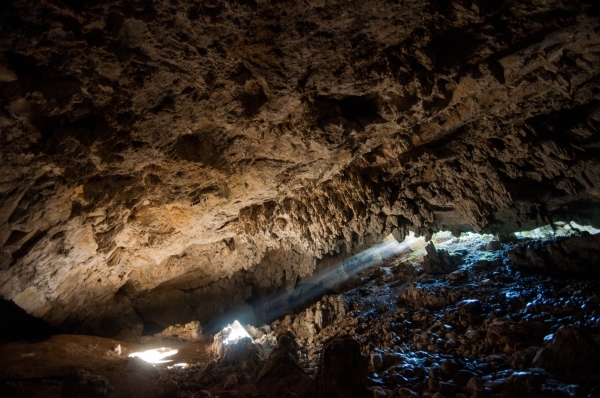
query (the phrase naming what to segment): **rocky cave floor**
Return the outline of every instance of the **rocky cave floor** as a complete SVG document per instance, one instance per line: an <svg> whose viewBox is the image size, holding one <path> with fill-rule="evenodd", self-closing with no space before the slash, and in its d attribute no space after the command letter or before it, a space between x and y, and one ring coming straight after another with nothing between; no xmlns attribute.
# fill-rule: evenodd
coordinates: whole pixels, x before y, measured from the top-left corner
<svg viewBox="0 0 600 398"><path fill-rule="evenodd" d="M0 345L2 396L13 397L215 397L361 397L600 397L600 283L593 268L599 265L600 236L584 232L575 236L557 237L547 240L529 238L483 242L475 238L434 238L425 255L422 249L390 259L349 279L342 293L326 295L310 307L258 328L247 327L256 344L247 339L222 347L220 358L214 358L215 346L212 336L204 336L198 341L186 342L176 338L146 338L141 342L125 342L89 336L59 335L42 342L7 343ZM126 355L132 352L161 346L180 349L171 362L154 366ZM448 251L439 249L455 243ZM118 344L122 353L114 352Z"/></svg>

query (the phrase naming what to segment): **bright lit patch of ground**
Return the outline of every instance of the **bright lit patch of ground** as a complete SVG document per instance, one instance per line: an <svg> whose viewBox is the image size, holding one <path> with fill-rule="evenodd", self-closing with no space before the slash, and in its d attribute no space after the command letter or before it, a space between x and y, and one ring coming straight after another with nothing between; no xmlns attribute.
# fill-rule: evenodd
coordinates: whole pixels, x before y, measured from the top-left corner
<svg viewBox="0 0 600 398"><path fill-rule="evenodd" d="M172 360L163 359L177 354L178 350L176 349L162 347L157 349L152 349L144 351L131 353L128 357L137 357L149 363L154 364L158 364L172 362Z"/></svg>

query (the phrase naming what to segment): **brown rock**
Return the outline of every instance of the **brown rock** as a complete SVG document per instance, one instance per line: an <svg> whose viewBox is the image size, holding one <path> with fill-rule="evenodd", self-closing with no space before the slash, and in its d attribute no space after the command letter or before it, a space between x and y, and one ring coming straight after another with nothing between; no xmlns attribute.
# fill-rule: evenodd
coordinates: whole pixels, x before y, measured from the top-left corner
<svg viewBox="0 0 600 398"><path fill-rule="evenodd" d="M533 361L534 366L543 368L552 373L574 377L594 373L598 362L597 349L594 343L585 335L576 329L567 327L560 327L556 332L552 341L549 345L539 350Z"/></svg>
<svg viewBox="0 0 600 398"><path fill-rule="evenodd" d="M481 379L477 377L473 377L471 378L470 378L466 386L466 388L471 394L475 394L476 392L480 391L484 388L485 384L485 382Z"/></svg>
<svg viewBox="0 0 600 398"><path fill-rule="evenodd" d="M438 229L503 233L545 225L550 219L584 218L597 212L600 177L597 95L600 64L596 58L600 18L590 2L538 1L528 5L505 1L464 4L458 1L348 2L317 0L294 2L115 2L110 5L75 1L5 0L0 11L2 23L0 49L0 171L0 295L62 330L132 338L143 334L144 323L163 327L198 320L207 331L216 329L222 315L242 314L244 323L261 323L287 309L290 297L309 296L317 284L295 293L298 281L318 272L330 272L328 282L343 282L349 273L333 271L334 265L391 235L402 241L410 230L428 238ZM578 257L578 261L564 261L565 270L589 269L599 256L593 245L568 242L555 249L558 258ZM456 268L458 258L430 246L426 271L444 274ZM551 267L552 257L533 249L510 255L518 265ZM249 300L267 298L254 309Z"/></svg>
<svg viewBox="0 0 600 398"><path fill-rule="evenodd" d="M318 381L321 397L326 398L362 398L367 396L367 391L366 387L367 379L367 359L361 354L360 347L357 341L350 337L341 337L332 339L324 345L319 365Z"/></svg>
<svg viewBox="0 0 600 398"><path fill-rule="evenodd" d="M297 352L298 348L294 335L290 332L286 332L277 335L278 346L271 353L267 361L262 367L259 372L256 381L256 385L259 392L263 397L272 398L286 396L293 394L299 397L310 397L315 395L313 383L306 375L303 369L298 363L298 356Z"/></svg>

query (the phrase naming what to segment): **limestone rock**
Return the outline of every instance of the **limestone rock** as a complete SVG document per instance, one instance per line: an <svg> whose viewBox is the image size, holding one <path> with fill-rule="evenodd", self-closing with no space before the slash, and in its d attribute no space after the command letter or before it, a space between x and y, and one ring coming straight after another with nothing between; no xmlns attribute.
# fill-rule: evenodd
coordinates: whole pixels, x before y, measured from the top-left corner
<svg viewBox="0 0 600 398"><path fill-rule="evenodd" d="M565 274L572 273L576 273L582 276L589 276L594 277L598 274L595 265L600 257L600 236L585 233L580 237L557 238L551 245L535 243L525 246L521 245L513 249L509 252L509 258L512 263L519 267L545 269L549 271Z"/></svg>
<svg viewBox="0 0 600 398"><path fill-rule="evenodd" d="M231 313L246 315L242 322L258 324L279 316L268 311L286 307L296 283L392 235L401 241L411 231L426 238L439 229L503 234L544 225L555 219L599 225L600 160L598 155L600 18L593 0L575 2L542 0L525 5L517 1L386 1L350 2L315 0L289 3L265 1L212 2L4 0L0 9L0 295L60 330L109 336L141 336L145 322L163 327L198 320L209 334ZM428 272L447 272L456 265L445 252L429 250ZM515 256L536 267L549 264L534 249ZM577 268L596 255L591 247L578 249L568 244L557 253L585 252ZM270 306L255 304L279 296Z"/></svg>
<svg viewBox="0 0 600 398"><path fill-rule="evenodd" d="M357 341L348 336L333 339L324 345L319 365L318 381L321 397L326 398L363 398L367 397L367 391L366 387L367 379L367 361L360 351L360 347Z"/></svg>
<svg viewBox="0 0 600 398"><path fill-rule="evenodd" d="M408 305L419 308L436 308L444 306L450 303L454 300L445 289L439 286L430 286L416 282L412 282L408 287L408 288L402 291L399 296L399 301Z"/></svg>
<svg viewBox="0 0 600 398"><path fill-rule="evenodd" d="M541 367L552 373L568 375L571 377L594 373L598 365L598 349L593 342L587 337L574 328L562 327L557 330L551 343L539 351L533 360L533 365L537 367Z"/></svg>
<svg viewBox="0 0 600 398"><path fill-rule="evenodd" d="M291 396L306 397L315 396L312 383L298 363L298 346L292 333L288 331L277 335L278 346L271 353L267 361L263 366L259 373L256 381L258 390L261 395L268 398L273 398L287 396Z"/></svg>
<svg viewBox="0 0 600 398"><path fill-rule="evenodd" d="M203 339L202 332L202 328L199 321L193 321L183 325L176 324L165 329L159 333L155 334L154 337L163 338L167 338L171 337L179 339L185 341L197 341Z"/></svg>
<svg viewBox="0 0 600 398"><path fill-rule="evenodd" d="M427 255L423 263L423 267L426 273L433 274L446 273L450 273L456 270L461 261L459 257L450 255L446 250L437 250L432 242L430 242L426 247Z"/></svg>
<svg viewBox="0 0 600 398"><path fill-rule="evenodd" d="M323 297L318 302L308 308L304 311L300 313L288 327L294 334L299 339L304 342L312 343L318 333L325 328L330 325L336 324L342 320L347 311L348 306L341 295L332 295Z"/></svg>
<svg viewBox="0 0 600 398"><path fill-rule="evenodd" d="M236 342L224 346L222 357L220 357L219 362L221 366L235 365L247 363L245 367L255 368L258 362L258 350L250 338L241 338Z"/></svg>

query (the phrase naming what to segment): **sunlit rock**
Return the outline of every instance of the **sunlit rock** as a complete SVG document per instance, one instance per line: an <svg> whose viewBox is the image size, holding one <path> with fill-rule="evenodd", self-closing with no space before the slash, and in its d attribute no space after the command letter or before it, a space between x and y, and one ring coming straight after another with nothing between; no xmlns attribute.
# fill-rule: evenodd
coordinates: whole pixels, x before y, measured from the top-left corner
<svg viewBox="0 0 600 398"><path fill-rule="evenodd" d="M234 322L228 325L219 332L215 334L213 343L211 347L212 354L219 358L223 358L228 345L235 345L239 340L244 339L252 340L250 335L241 325L236 319Z"/></svg>
<svg viewBox="0 0 600 398"><path fill-rule="evenodd" d="M271 308L292 307L288 295L314 274L332 271L322 286L339 291L351 273L335 266L392 236L400 244L409 236L420 241L409 244L414 252L439 231L489 233L499 236L555 236L600 227L597 80L598 16L594 4L540 1L527 7L508 2L466 6L459 2L348 3L316 1L285 5L275 2L142 3L103 5L8 0L2 12L2 38L0 62L1 112L0 295L64 331L134 338L145 333L139 326L154 324L163 327L200 320L205 333L214 333L233 314L244 323L260 324L279 316ZM283 295L276 305L265 309L261 300L275 294ZM361 260L384 261L383 252L367 252Z"/></svg>
<svg viewBox="0 0 600 398"><path fill-rule="evenodd" d="M199 321L193 321L184 325L178 325L170 326L159 333L155 334L154 337L159 338L174 338L179 339L185 341L195 341L203 339L202 328Z"/></svg>

